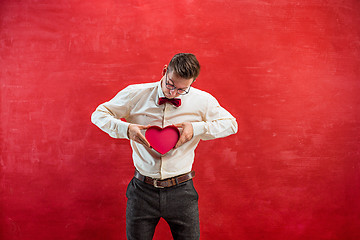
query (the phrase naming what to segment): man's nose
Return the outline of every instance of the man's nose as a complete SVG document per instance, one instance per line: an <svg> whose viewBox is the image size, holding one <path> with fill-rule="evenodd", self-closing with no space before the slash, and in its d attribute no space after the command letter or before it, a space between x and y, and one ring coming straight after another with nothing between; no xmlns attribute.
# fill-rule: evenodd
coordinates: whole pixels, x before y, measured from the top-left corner
<svg viewBox="0 0 360 240"><path fill-rule="evenodd" d="M170 90L170 92L171 96L175 96L177 93L177 89L172 89L174 90Z"/></svg>

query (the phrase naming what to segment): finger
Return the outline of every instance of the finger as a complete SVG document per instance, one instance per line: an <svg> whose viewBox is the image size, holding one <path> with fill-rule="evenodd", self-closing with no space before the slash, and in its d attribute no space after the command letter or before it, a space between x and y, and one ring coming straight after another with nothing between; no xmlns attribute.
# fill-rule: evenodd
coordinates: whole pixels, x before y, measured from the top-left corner
<svg viewBox="0 0 360 240"><path fill-rule="evenodd" d="M177 148L184 144L186 140L185 137L180 137L174 148L176 149Z"/></svg>
<svg viewBox="0 0 360 240"><path fill-rule="evenodd" d="M182 128L183 126L183 124L179 123L181 124L175 124L174 126L178 128Z"/></svg>
<svg viewBox="0 0 360 240"><path fill-rule="evenodd" d="M137 137L140 142L138 142L148 147L150 147L150 144L145 137L141 134L139 134L138 137Z"/></svg>
<svg viewBox="0 0 360 240"><path fill-rule="evenodd" d="M136 140L135 141L140 144L146 146L146 143L140 138L136 138Z"/></svg>
<svg viewBox="0 0 360 240"><path fill-rule="evenodd" d="M145 146L150 147L149 143L145 140L139 137L137 138L137 142Z"/></svg>
<svg viewBox="0 0 360 240"><path fill-rule="evenodd" d="M176 144L174 148L176 149L182 145L182 142L179 140Z"/></svg>

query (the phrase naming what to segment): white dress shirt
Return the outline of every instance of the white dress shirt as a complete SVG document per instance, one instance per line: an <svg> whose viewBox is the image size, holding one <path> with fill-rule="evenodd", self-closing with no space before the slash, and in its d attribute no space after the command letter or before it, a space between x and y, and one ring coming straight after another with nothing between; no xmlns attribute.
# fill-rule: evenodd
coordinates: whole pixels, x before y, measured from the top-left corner
<svg viewBox="0 0 360 240"><path fill-rule="evenodd" d="M236 133L238 128L236 120L230 113L220 106L218 102L214 97L207 93L192 87L188 94L179 96L182 102L180 107L176 107L169 103L159 105L158 102L159 97L165 97L161 87L161 80L160 82L131 85L122 90L111 100L98 106L91 118L92 122L112 137L128 139L127 131L130 123L145 125L155 125L160 127L164 127L185 122L191 122L194 130L192 139L176 149L172 149L167 153L163 155L150 148L131 140L130 142L133 152L133 161L137 170L143 175L159 179L164 179L180 175L191 171L195 155L194 151L200 140L207 140L224 137ZM122 117L126 122L121 120ZM141 133L145 134L145 130Z"/></svg>

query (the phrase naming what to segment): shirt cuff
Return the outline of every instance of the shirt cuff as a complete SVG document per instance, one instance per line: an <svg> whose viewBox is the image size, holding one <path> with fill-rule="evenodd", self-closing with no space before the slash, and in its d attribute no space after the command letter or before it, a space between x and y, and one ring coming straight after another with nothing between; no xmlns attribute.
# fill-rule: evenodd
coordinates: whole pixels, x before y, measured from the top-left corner
<svg viewBox="0 0 360 240"><path fill-rule="evenodd" d="M206 131L206 123L204 122L191 122L193 129L193 135L194 137L200 135L204 134Z"/></svg>
<svg viewBox="0 0 360 240"><path fill-rule="evenodd" d="M122 138L129 139L128 134L128 128L130 124L130 123L117 119L116 122L117 126L117 130L120 138Z"/></svg>

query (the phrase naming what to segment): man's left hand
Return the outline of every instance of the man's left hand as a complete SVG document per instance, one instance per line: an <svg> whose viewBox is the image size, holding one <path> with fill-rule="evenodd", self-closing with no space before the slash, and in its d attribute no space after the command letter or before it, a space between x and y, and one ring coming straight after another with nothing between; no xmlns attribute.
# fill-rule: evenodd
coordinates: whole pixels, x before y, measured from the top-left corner
<svg viewBox="0 0 360 240"><path fill-rule="evenodd" d="M182 123L173 125L178 128L182 128L183 130L178 141L175 146L175 149L179 147L185 143L189 141L193 138L193 128L191 123L189 122L186 122Z"/></svg>

